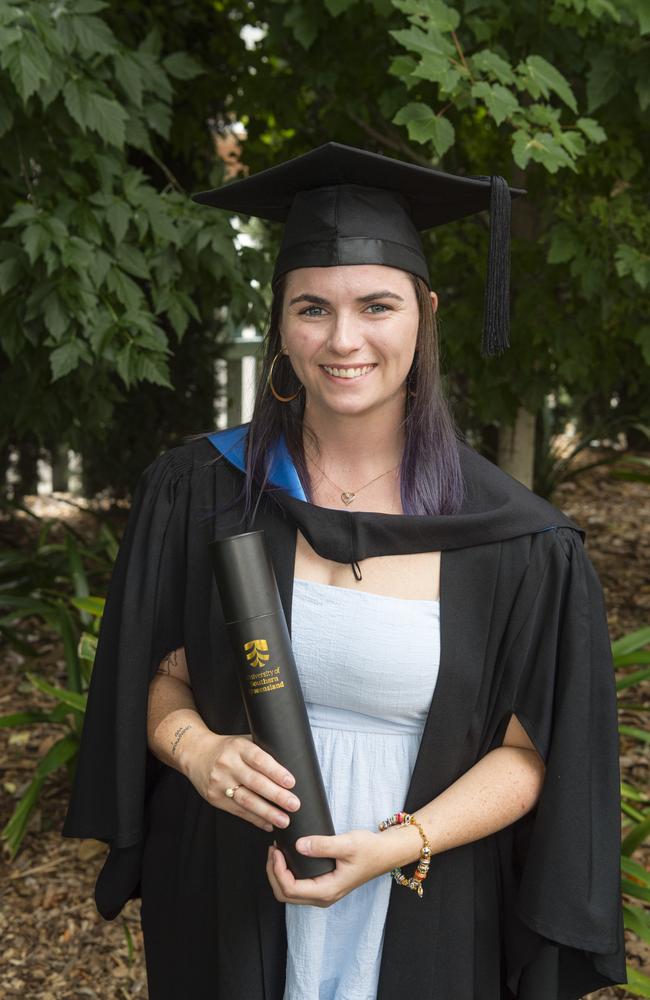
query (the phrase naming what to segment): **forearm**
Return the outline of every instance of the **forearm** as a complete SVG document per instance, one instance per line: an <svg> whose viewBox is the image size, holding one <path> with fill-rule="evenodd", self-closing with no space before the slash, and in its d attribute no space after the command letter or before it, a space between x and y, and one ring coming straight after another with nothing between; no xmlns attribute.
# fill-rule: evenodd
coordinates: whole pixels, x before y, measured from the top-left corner
<svg viewBox="0 0 650 1000"><path fill-rule="evenodd" d="M148 746L152 753L164 763L187 775L187 758L199 742L207 736L213 737L217 735L209 729L198 712L191 687L176 677L157 674L150 683L149 692L147 727Z"/></svg>
<svg viewBox="0 0 650 1000"><path fill-rule="evenodd" d="M536 751L509 745L496 748L487 754L437 797L412 813L423 828L431 846L433 855L482 838L511 824L533 808L538 799L544 779L544 765ZM389 871L396 866L406 865L419 859L422 839L416 826L398 826L379 833L379 848L384 871Z"/></svg>

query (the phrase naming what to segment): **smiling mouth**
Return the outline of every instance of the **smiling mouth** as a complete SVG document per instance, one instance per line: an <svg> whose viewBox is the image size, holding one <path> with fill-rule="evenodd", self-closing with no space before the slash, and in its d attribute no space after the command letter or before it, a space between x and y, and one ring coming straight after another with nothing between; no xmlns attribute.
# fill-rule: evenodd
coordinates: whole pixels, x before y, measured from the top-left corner
<svg viewBox="0 0 650 1000"><path fill-rule="evenodd" d="M368 365L363 365L340 367L336 366L322 365L319 366L325 373L330 378L340 381L351 381L359 379L369 374L376 367L376 363Z"/></svg>

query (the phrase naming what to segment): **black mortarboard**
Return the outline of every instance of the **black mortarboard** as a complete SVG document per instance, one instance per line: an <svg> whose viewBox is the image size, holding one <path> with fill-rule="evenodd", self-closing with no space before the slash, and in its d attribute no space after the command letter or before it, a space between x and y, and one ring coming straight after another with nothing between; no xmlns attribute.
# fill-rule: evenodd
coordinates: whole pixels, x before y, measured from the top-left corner
<svg viewBox="0 0 650 1000"><path fill-rule="evenodd" d="M396 267L419 275L431 286L419 232L490 209L490 234L482 352L485 357L502 352L509 344L510 198L526 192L521 189L511 188L501 176L457 176L332 141L305 154L218 188L192 196L195 202L286 224L273 274L273 283L285 272L300 267L374 263Z"/></svg>

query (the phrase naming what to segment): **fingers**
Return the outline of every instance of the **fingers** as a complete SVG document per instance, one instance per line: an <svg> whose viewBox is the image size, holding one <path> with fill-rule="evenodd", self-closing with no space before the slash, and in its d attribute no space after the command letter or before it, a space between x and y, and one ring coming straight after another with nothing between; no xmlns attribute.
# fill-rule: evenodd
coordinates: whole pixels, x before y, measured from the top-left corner
<svg viewBox="0 0 650 1000"><path fill-rule="evenodd" d="M249 733L242 736L233 736L224 741L218 761L218 769L213 775L218 791L219 801L217 805L269 832L273 829L273 824L284 829L290 824L290 816L279 808L280 804L291 813L300 808L300 800L287 789L296 782L293 776L269 754L253 743ZM225 797L225 787L239 785L233 798Z"/></svg>
<svg viewBox="0 0 650 1000"><path fill-rule="evenodd" d="M277 784L283 787L290 788L295 784L295 779L291 773L260 747L252 743L241 750L241 759L252 768L266 775Z"/></svg>
<svg viewBox="0 0 650 1000"><path fill-rule="evenodd" d="M267 818L272 822L285 826L290 825L284 821L285 815L280 809L286 809L290 814L296 812L300 807L300 800L295 794L288 790L279 788L274 782L258 771L246 766L240 779L251 799L258 799L264 802L265 808L270 809ZM243 802L250 808L255 808L250 802ZM282 808L274 809L274 805Z"/></svg>
<svg viewBox="0 0 650 1000"><path fill-rule="evenodd" d="M337 887L337 872L331 872L316 878L296 879L288 867L282 851L270 844L268 851L266 870L275 898L280 902L311 905L323 908L331 905L344 895L345 891L341 892Z"/></svg>
<svg viewBox="0 0 650 1000"><path fill-rule="evenodd" d="M235 792L237 806L267 824L273 824L278 827L285 828L290 825L290 820L287 814L276 808L265 799L256 794L242 784ZM236 801L232 798L231 803Z"/></svg>
<svg viewBox="0 0 650 1000"><path fill-rule="evenodd" d="M285 896L276 871L280 871L280 862L278 856L282 853L272 845L270 845L267 854L266 873L275 897L280 902L286 902L290 901Z"/></svg>

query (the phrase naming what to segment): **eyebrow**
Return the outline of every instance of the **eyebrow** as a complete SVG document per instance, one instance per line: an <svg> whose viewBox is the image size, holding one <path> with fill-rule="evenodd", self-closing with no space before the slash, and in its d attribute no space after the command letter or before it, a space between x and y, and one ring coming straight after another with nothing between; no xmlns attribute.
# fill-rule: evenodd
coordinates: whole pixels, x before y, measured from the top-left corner
<svg viewBox="0 0 650 1000"><path fill-rule="evenodd" d="M379 290L381 291L372 292L356 298L354 302L362 303L366 303L379 298L391 298L403 302L404 300L401 296L389 290ZM298 302L304 301L319 305L331 305L330 301L320 296L304 293L291 299L288 305L291 306Z"/></svg>

